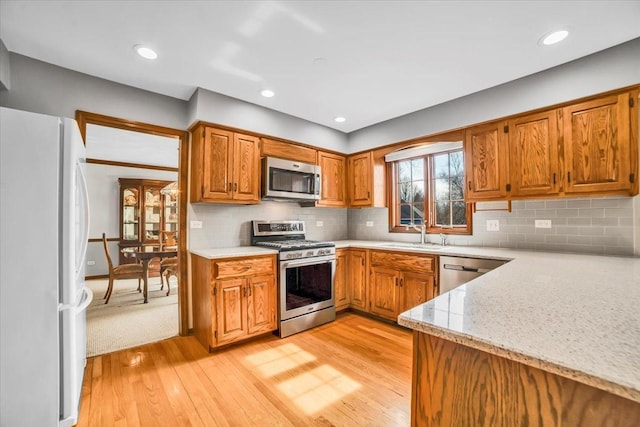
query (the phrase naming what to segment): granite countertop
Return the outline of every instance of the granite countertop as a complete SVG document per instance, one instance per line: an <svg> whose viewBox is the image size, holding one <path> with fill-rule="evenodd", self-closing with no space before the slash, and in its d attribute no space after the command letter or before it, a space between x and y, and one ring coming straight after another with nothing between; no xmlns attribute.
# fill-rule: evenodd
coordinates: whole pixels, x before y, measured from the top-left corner
<svg viewBox="0 0 640 427"><path fill-rule="evenodd" d="M190 250L191 253L208 259L215 259L236 257L240 257L260 255L277 255L279 251L255 246L240 246L238 247L217 248L199 249L194 249Z"/></svg>
<svg viewBox="0 0 640 427"><path fill-rule="evenodd" d="M602 389L640 403L640 258L535 252L503 249L430 245L420 246L411 243L343 240L335 242L338 249L351 247L509 260L506 264L472 281L401 314L397 320L400 325L526 364ZM190 252L210 259L270 254L277 254L276 250L250 246L245 247L194 250Z"/></svg>

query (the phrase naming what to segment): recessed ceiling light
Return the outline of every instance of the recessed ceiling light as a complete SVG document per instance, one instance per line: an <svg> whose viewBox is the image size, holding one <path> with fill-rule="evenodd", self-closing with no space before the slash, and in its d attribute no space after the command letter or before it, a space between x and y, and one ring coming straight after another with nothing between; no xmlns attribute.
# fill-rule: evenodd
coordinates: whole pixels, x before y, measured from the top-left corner
<svg viewBox="0 0 640 427"><path fill-rule="evenodd" d="M263 97L265 97L269 98L274 96L275 94L272 90L266 89L265 89L260 92Z"/></svg>
<svg viewBox="0 0 640 427"><path fill-rule="evenodd" d="M157 58L158 56L156 52L152 49L143 45L134 45L134 50L142 57L146 59L153 60Z"/></svg>
<svg viewBox="0 0 640 427"><path fill-rule="evenodd" d="M336 122L341 123L346 121L346 118L345 117L337 116L339 117L335 117L334 120Z"/></svg>
<svg viewBox="0 0 640 427"><path fill-rule="evenodd" d="M557 43L563 40L568 36L569 32L566 30L558 30L550 33L542 37L541 41L540 42L544 45L552 45Z"/></svg>

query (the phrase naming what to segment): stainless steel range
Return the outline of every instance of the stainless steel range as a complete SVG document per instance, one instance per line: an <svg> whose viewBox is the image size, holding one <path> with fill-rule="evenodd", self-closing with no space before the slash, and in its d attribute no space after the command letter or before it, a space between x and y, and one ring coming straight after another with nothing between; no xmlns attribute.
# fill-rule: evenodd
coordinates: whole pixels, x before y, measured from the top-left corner
<svg viewBox="0 0 640 427"><path fill-rule="evenodd" d="M305 240L305 229L303 221L252 221L252 245L279 249L278 327L280 337L286 337L322 324L335 320L334 287L335 261L335 246L334 242Z"/></svg>

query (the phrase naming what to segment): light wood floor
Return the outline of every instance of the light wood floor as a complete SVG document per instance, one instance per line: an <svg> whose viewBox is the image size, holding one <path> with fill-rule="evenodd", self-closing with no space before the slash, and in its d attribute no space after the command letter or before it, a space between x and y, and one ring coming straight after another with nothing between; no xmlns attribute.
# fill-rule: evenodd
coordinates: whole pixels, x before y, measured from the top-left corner
<svg viewBox="0 0 640 427"><path fill-rule="evenodd" d="M351 313L340 314L335 322L283 339L271 336L235 346L214 354L208 354L194 337L180 337L88 359L78 426L172 426L185 425L208 426L357 426L409 426L410 420L411 363L412 337L410 331Z"/></svg>

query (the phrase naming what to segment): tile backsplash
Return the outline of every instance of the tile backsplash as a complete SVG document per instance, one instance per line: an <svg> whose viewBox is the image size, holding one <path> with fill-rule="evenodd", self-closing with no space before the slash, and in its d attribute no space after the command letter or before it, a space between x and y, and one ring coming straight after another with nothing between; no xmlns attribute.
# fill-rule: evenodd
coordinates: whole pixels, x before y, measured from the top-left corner
<svg viewBox="0 0 640 427"><path fill-rule="evenodd" d="M620 197L618 198L593 198L523 201L512 201L512 212L500 211L478 212L473 215L473 235L457 236L448 236L448 242L454 245L483 246L614 255L634 255L634 217L633 198ZM388 233L388 208L369 208L367 209L349 209L348 238L356 240L373 240L418 241L419 237L415 234L395 233ZM499 220L499 231L487 231L486 220ZM551 220L551 228L535 228L535 220ZM427 239L432 243L440 243L440 235L428 235ZM373 227L366 227L368 221L374 223Z"/></svg>
<svg viewBox="0 0 640 427"><path fill-rule="evenodd" d="M551 251L615 255L634 255L634 247L634 199L626 197L593 198L521 201L512 202L512 212L500 211L478 212L473 215L473 235L447 236L448 243L454 245L499 247ZM301 207L295 203L264 201L257 205L223 205L189 204L189 220L203 221L203 229L189 229L189 249L197 249L227 247L250 245L250 220L304 220L307 228L307 238L317 240L386 240L416 242L420 238L415 234L388 232L388 208L345 209ZM486 220L499 220L499 231L487 231ZM535 228L535 220L551 220L551 228ZM427 235L428 242L440 244L440 235ZM367 227L367 222L373 223L373 227ZM317 225L320 220L322 226Z"/></svg>
<svg viewBox="0 0 640 427"><path fill-rule="evenodd" d="M202 221L203 229L189 229L189 249L198 249L243 246L250 245L251 227L251 220L304 220L307 229L306 234L307 239L318 240L342 240L347 239L348 209L300 207L297 203L264 201L257 205L189 204L189 221ZM322 226L317 225L318 221L322 221Z"/></svg>

